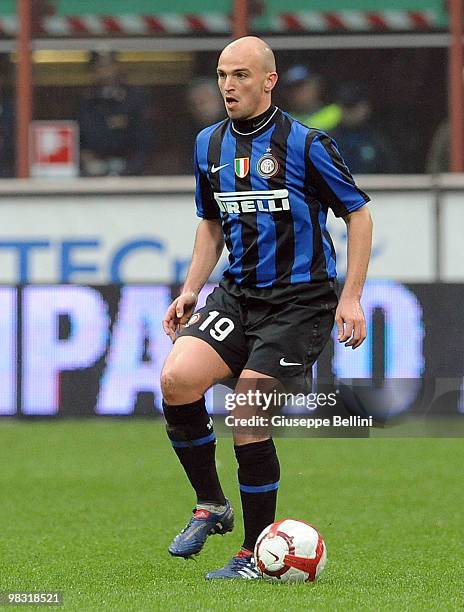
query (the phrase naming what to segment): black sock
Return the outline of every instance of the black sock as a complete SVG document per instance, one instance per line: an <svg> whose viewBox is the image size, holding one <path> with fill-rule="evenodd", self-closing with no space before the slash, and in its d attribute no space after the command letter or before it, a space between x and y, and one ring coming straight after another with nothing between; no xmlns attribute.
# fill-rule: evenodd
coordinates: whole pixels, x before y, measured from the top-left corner
<svg viewBox="0 0 464 612"><path fill-rule="evenodd" d="M236 456L239 466L238 472L245 533L243 547L252 552L258 536L265 527L274 522L280 474L280 466L272 438L264 441L234 447Z"/></svg>
<svg viewBox="0 0 464 612"><path fill-rule="evenodd" d="M204 398L190 404L170 406L163 401L163 410L167 423L166 430L176 453L196 493L198 502L222 505L226 502L217 474L215 460L215 451L216 439L213 429L213 423L206 410Z"/></svg>

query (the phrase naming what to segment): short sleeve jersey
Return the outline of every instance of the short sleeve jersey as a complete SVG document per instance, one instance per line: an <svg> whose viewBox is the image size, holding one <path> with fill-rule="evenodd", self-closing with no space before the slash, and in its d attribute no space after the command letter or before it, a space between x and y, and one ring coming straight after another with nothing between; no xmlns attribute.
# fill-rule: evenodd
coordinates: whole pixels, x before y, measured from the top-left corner
<svg viewBox="0 0 464 612"><path fill-rule="evenodd" d="M251 287L280 287L335 278L336 274L334 247L326 226L329 207L337 217L345 216L366 204L370 199L355 183L333 140L323 132L303 125L276 107L266 122L253 134L240 134L228 119L204 129L197 136L194 155L197 215L204 219L220 219L229 255L229 264L225 275L239 285Z"/></svg>

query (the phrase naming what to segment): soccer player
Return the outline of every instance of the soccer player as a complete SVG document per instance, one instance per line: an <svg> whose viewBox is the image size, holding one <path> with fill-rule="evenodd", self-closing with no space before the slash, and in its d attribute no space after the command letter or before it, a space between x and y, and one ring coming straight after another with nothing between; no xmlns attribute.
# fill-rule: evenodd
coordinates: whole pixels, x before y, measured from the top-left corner
<svg viewBox="0 0 464 612"><path fill-rule="evenodd" d="M334 142L323 132L304 126L272 104L271 95L278 79L273 52L263 40L246 36L227 45L219 57L217 75L228 118L199 132L195 146L196 204L199 221L191 263L181 294L170 304L163 322L164 330L175 343L165 363L161 379L168 436L196 494L197 506L187 526L175 537L168 550L172 555L187 558L200 551L209 535L233 530L233 511L222 490L215 466L215 435L204 401L204 392L219 380L237 376L237 389L256 389L261 383L284 380L302 388L309 380L311 368L327 341L336 318L339 341L355 350L366 337L366 324L360 301L370 253L372 224L367 206L368 196L357 187ZM259 576L251 554L260 531L274 521L280 470L274 442L266 431L250 436L237 429L233 430L244 525L243 547L225 566L207 574L206 579L251 579ZM346 222L348 238L348 270L338 307L334 284L336 274L334 249L325 225L329 208ZM225 243L229 252L229 265L220 284L207 299L206 305L193 315L199 294L219 259Z"/></svg>

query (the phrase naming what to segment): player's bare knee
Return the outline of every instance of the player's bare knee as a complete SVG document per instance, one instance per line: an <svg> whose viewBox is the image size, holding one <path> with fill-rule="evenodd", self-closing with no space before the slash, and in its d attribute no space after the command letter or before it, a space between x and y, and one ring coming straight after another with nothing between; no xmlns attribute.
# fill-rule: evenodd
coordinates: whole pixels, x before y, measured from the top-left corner
<svg viewBox="0 0 464 612"><path fill-rule="evenodd" d="M183 401L178 399L185 394L185 383L182 382L182 378L179 374L179 372L175 367L165 366L161 376L161 388L164 400L167 404L171 404L175 405Z"/></svg>
<svg viewBox="0 0 464 612"><path fill-rule="evenodd" d="M172 396L175 394L176 384L175 376L172 371L165 367L162 372L160 381L162 394L164 399L168 404L171 403Z"/></svg>
<svg viewBox="0 0 464 612"><path fill-rule="evenodd" d="M203 394L202 390L197 388L198 386L195 381L184 368L180 367L175 364L170 365L166 363L161 375L161 388L164 400L167 404L175 405L191 403L199 399Z"/></svg>

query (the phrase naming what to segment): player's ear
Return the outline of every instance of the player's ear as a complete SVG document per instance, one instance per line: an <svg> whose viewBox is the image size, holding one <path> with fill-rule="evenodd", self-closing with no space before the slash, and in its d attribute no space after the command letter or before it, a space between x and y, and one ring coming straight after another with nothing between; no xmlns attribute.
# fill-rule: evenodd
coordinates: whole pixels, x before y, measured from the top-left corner
<svg viewBox="0 0 464 612"><path fill-rule="evenodd" d="M269 94L275 86L277 82L278 78L278 76L276 72L269 72L267 75L264 87L264 91Z"/></svg>

